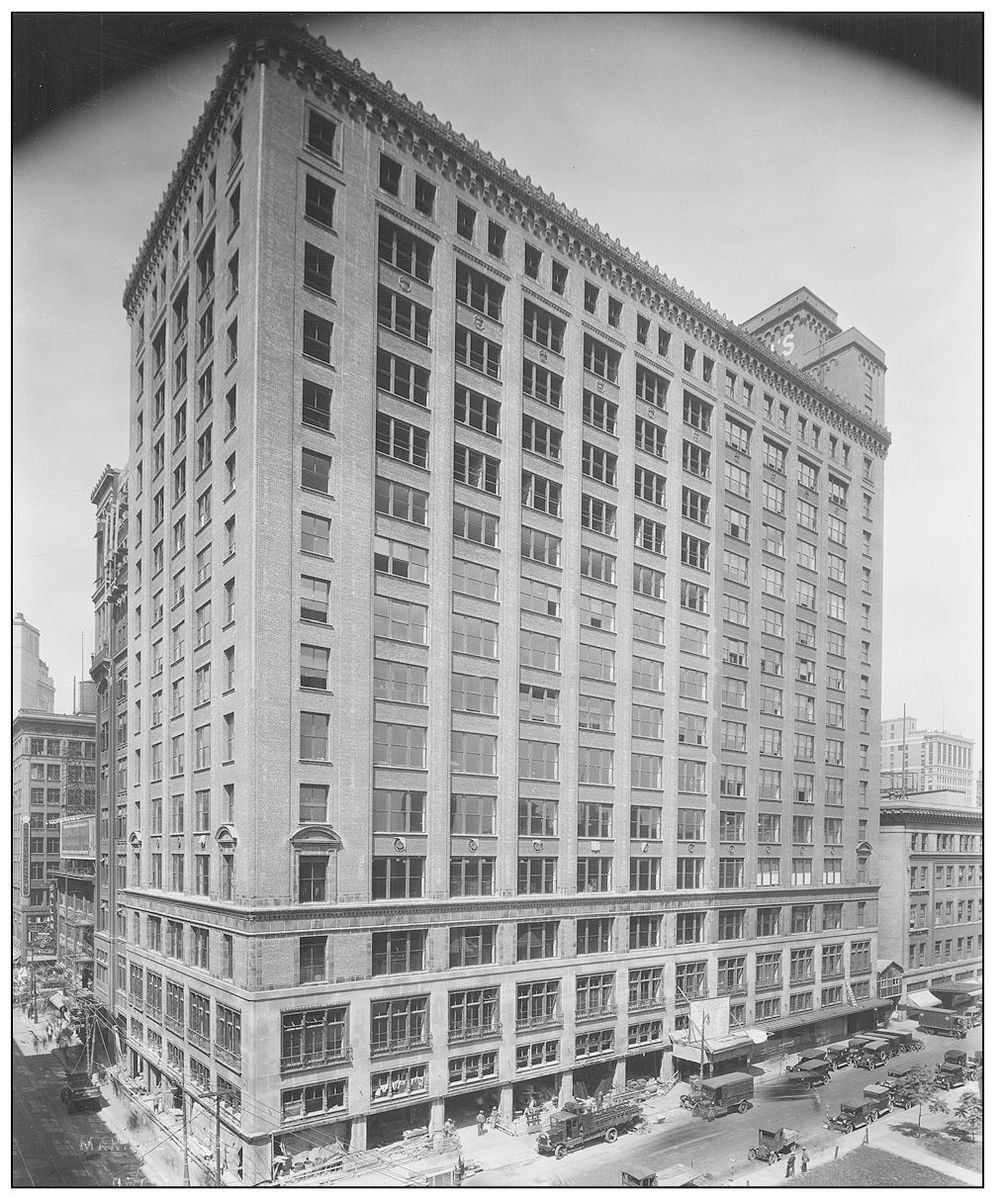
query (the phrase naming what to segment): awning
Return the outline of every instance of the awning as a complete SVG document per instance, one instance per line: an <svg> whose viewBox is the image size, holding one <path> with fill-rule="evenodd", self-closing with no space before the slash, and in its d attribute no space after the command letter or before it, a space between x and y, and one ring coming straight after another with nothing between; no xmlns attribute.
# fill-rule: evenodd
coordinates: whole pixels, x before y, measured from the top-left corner
<svg viewBox="0 0 1005 1202"><path fill-rule="evenodd" d="M65 997L58 991L51 995L48 999L49 1004L53 1006L58 1010L62 1010L67 1004Z"/></svg>
<svg viewBox="0 0 1005 1202"><path fill-rule="evenodd" d="M789 1015L781 1018L765 1021L764 1025L771 1035L801 1027L807 1027L857 1013L865 1014L895 1004L895 999L871 998L852 1004L846 1004L841 1006L829 1007L825 1010L816 1010L796 1015Z"/></svg>
<svg viewBox="0 0 1005 1202"><path fill-rule="evenodd" d="M939 981L932 984L932 989L938 989L941 993L950 991L971 996L982 994L983 990L983 983L975 979L965 979L954 981Z"/></svg>
<svg viewBox="0 0 1005 1202"><path fill-rule="evenodd" d="M918 990L907 994L907 1000L909 1005L920 1008L932 1008L941 1006L941 1001L933 994L927 990Z"/></svg>
<svg viewBox="0 0 1005 1202"><path fill-rule="evenodd" d="M704 1042L704 1052L701 1043L689 1043L674 1042L672 1052L674 1057L692 1063L718 1063L742 1055L753 1047L754 1041L745 1036L720 1036L707 1038Z"/></svg>

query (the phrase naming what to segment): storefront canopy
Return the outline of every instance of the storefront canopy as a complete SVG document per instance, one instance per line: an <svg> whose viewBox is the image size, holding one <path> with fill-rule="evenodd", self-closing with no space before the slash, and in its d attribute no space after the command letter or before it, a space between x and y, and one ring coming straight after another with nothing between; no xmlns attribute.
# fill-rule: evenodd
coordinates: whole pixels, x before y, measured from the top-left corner
<svg viewBox="0 0 1005 1202"><path fill-rule="evenodd" d="M48 999L49 1003L58 1010L62 1010L66 1005L66 998L58 991L52 994Z"/></svg>
<svg viewBox="0 0 1005 1202"><path fill-rule="evenodd" d="M907 993L908 1004L915 1007L922 1008L932 1008L941 1006L941 1001L933 994L929 991L924 989Z"/></svg>
<svg viewBox="0 0 1005 1202"><path fill-rule="evenodd" d="M893 999L869 998L858 1002L782 1017L765 1021L764 1025L772 1037L782 1032L823 1023L838 1018L857 1013L868 1014L887 1006L891 1007L895 1004Z"/></svg>
<svg viewBox="0 0 1005 1202"><path fill-rule="evenodd" d="M753 1040L745 1036L720 1036L707 1038L704 1042L704 1051L700 1042L674 1042L672 1051L675 1058L693 1063L719 1063L746 1054L753 1046Z"/></svg>

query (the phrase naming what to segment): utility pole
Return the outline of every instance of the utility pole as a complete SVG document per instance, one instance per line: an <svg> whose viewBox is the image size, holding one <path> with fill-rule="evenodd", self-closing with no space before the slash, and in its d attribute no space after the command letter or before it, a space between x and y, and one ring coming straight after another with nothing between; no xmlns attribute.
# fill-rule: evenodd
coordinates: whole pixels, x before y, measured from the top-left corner
<svg viewBox="0 0 1005 1202"><path fill-rule="evenodd" d="M184 1069L182 1069L181 1084L182 1106L182 1143L183 1165L183 1187L191 1186L188 1147L188 1121L187 1096L185 1088Z"/></svg>
<svg viewBox="0 0 1005 1202"><path fill-rule="evenodd" d="M221 1171L221 1149L220 1142L221 1126L220 1117L221 1099L219 1090L217 1090L215 1097L215 1139L214 1143L215 1163L215 1185L218 1189L222 1184Z"/></svg>

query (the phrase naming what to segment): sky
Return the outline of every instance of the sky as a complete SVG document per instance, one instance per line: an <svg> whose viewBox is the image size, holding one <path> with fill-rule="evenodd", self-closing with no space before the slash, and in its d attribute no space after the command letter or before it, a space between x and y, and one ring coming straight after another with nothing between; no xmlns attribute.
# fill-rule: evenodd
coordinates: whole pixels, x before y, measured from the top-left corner
<svg viewBox="0 0 1005 1202"><path fill-rule="evenodd" d="M883 716L912 713L922 725L981 738L981 304L981 113L977 104L884 61L740 16L634 15L366 15L304 19L311 30L542 187L738 323L804 284L887 353L886 423L893 437L885 478ZM105 464L122 465L127 457L128 335L121 299L125 278L227 53L222 43L107 93L53 122L15 152L13 162L14 382L13 605L41 630L42 653L57 680L57 709L70 709L72 682L93 644L94 512L88 497Z"/></svg>

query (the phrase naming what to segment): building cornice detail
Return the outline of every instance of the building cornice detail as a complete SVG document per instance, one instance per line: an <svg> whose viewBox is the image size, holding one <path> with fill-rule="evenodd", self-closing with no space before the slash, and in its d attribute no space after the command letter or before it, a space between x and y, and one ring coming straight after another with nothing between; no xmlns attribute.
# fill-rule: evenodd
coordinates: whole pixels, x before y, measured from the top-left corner
<svg viewBox="0 0 1005 1202"><path fill-rule="evenodd" d="M875 455L885 458L891 441L888 431L764 346L760 341L593 224L493 156L405 96L325 43L292 26L245 38L235 44L163 198L127 282L123 303L130 316L158 255L171 236L173 215L195 187L195 173L208 161L257 65L274 62L283 76L426 165L521 226L526 232L579 262L586 269L660 315L670 319L717 354L872 450Z"/></svg>

